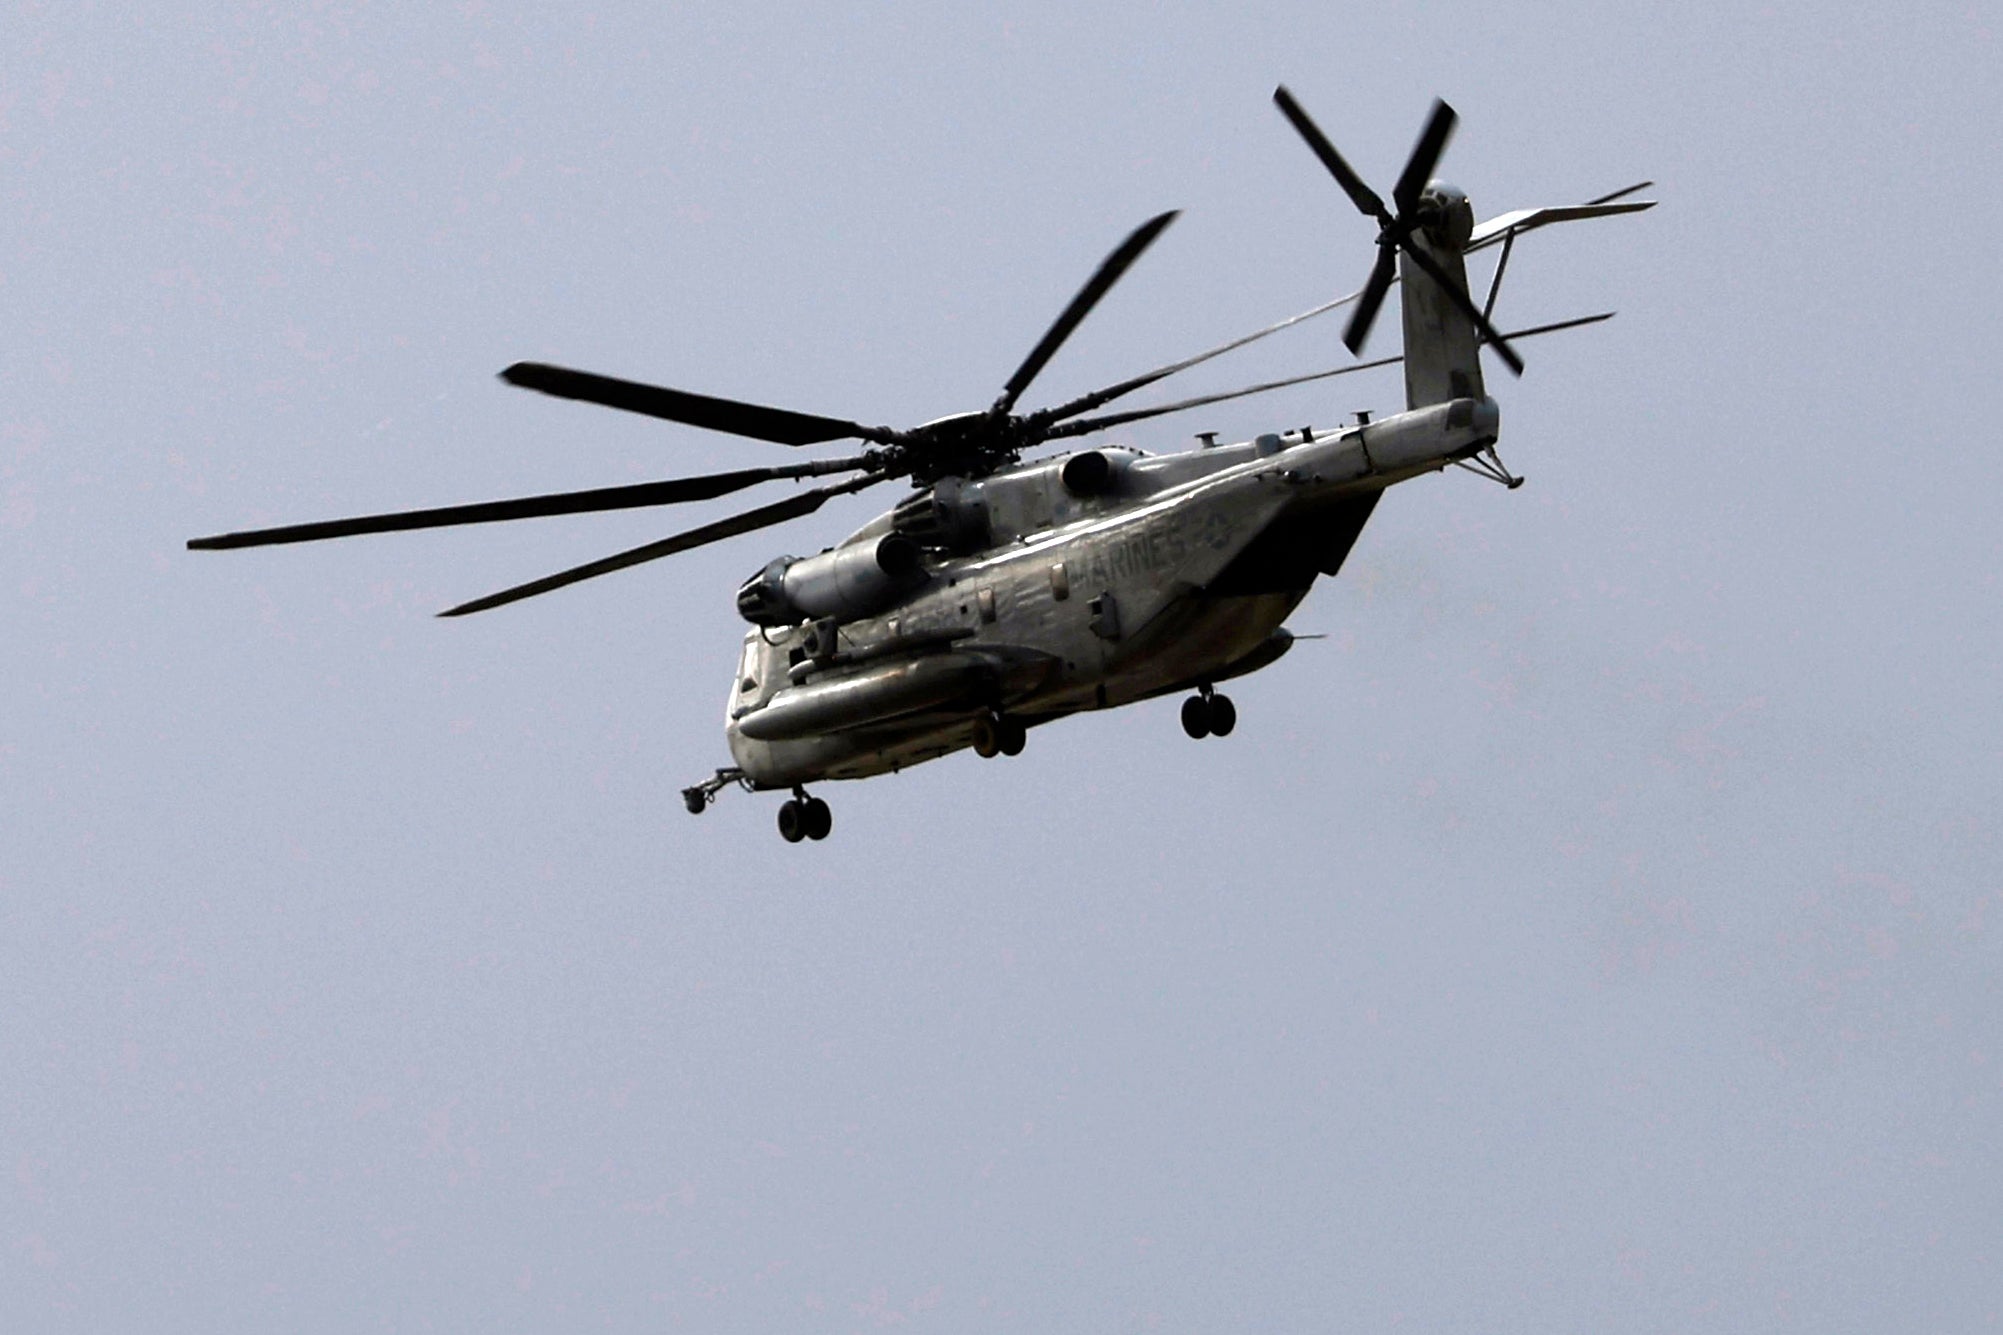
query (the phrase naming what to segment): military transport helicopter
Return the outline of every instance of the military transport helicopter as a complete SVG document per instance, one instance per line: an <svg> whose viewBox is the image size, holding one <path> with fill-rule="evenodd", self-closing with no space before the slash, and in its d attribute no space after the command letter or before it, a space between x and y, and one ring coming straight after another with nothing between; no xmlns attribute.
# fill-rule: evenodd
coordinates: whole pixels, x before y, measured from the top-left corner
<svg viewBox="0 0 2003 1335"><path fill-rule="evenodd" d="M970 747L983 757L1019 754L1029 729L1074 714L1186 691L1180 721L1192 739L1231 734L1237 710L1215 685L1274 663L1295 641L1283 623L1319 575L1336 575L1387 487L1454 464L1517 487L1496 453L1500 409L1484 390L1482 347L1521 374L1511 341L1609 318L1601 314L1502 335L1490 321L1514 240L1549 223L1639 211L1653 202L1626 200L1648 182L1575 206L1514 211L1477 226L1466 195L1431 175L1457 121L1450 106L1437 102L1387 201L1370 190L1283 86L1274 101L1360 211L1379 225L1376 262L1363 289L1241 338L1049 408L1019 413L1020 397L1088 313L1178 214L1154 216L1109 255L985 408L899 429L672 390L545 364L519 363L501 373L515 386L791 447L854 439L868 447L849 456L599 489L295 525L194 539L189 548L218 549L706 500L767 481L850 473L849 478L445 610L463 616L813 513L831 498L904 477L915 489L892 508L818 556L770 560L737 590L737 609L750 624L727 697L726 739L735 764L682 791L688 811L700 814L726 786L790 792L777 817L787 841L826 838L832 814L805 784L891 772ZM1025 460L1031 450L1156 416L1403 361L1408 411L1323 431L1307 427L1166 455L1110 446ZM1107 404L1179 372L1342 306L1353 306L1343 341L1357 355L1393 283L1400 287L1404 354L1147 408L1100 413ZM1499 244L1500 256L1481 306L1470 297L1464 256Z"/></svg>

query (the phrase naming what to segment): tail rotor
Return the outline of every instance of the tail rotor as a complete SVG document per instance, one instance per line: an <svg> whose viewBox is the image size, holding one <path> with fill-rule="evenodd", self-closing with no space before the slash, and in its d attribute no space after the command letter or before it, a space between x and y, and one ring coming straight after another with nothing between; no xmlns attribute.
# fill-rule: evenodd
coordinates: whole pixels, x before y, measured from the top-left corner
<svg viewBox="0 0 2003 1335"><path fill-rule="evenodd" d="M1460 220L1445 198L1426 188L1457 123L1457 115L1446 102L1438 100L1394 188L1391 207L1354 171L1284 85L1274 92L1275 103L1363 215L1379 223L1378 256L1344 334L1344 343L1359 356L1396 273L1399 253L1433 280L1516 375L1523 372L1522 360L1469 296L1464 281L1451 276L1414 236L1423 232L1434 242L1451 244L1456 254L1466 243L1471 216Z"/></svg>

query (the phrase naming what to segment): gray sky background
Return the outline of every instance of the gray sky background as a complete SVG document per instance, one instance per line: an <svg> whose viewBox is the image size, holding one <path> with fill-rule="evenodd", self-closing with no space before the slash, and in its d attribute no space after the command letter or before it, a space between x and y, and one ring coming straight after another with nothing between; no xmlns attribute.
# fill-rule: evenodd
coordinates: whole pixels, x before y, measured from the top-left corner
<svg viewBox="0 0 2003 1335"><path fill-rule="evenodd" d="M1475 6L464 5L7 5L0 84L0 1064L0 1304L12 1329L1330 1330L1959 1331L2003 1323L1998 442L1999 41L1987 6ZM775 553L815 549L872 512L872 502L458 623L439 607L694 523L686 512L584 518L264 552L187 554L184 539L214 530L760 464L763 446L509 391L492 374L523 356L891 424L981 406L1117 238L1160 208L1188 210L1051 366L1030 397L1050 403L1354 289L1372 237L1267 100L1284 79L1379 189L1389 186L1435 93L1465 118L1443 168L1487 215L1659 180L1655 213L1544 233L1519 247L1501 309L1510 324L1619 308L1612 325L1529 344L1525 379L1495 378L1516 494L1456 473L1403 486L1291 624L1331 636L1233 689L1244 722L1228 743L1189 744L1169 700L1043 730L1013 763L962 758L828 791L834 839L784 846L768 799L732 794L697 822L675 792L720 763L737 581ZM1149 424L1124 440L1157 450L1398 406L1395 374ZM1331 324L1204 369L1187 393L1346 361Z"/></svg>

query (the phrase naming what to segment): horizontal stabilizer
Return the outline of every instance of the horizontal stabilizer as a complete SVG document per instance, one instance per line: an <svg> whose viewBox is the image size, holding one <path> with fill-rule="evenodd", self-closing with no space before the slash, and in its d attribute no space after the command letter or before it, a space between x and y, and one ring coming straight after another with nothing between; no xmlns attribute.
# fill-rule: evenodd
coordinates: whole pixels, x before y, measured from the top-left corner
<svg viewBox="0 0 2003 1335"><path fill-rule="evenodd" d="M1640 212L1655 207L1655 201L1628 201L1516 210L1476 225L1464 252L1472 252L1500 242L1508 236L1522 233L1555 223Z"/></svg>

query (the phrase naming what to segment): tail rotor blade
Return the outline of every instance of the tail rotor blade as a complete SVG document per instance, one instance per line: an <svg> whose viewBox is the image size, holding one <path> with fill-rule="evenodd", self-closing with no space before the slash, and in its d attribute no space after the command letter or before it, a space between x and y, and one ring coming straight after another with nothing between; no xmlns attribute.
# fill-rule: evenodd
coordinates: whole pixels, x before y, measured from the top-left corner
<svg viewBox="0 0 2003 1335"><path fill-rule="evenodd" d="M1274 102L1341 186L1361 212L1387 225L1393 221L1381 198L1363 182L1283 84L1274 90Z"/></svg>
<svg viewBox="0 0 2003 1335"><path fill-rule="evenodd" d="M1442 100L1436 99L1428 121L1394 189L1393 196L1394 205L1401 216L1409 214L1416 206L1457 123L1456 112Z"/></svg>
<svg viewBox="0 0 2003 1335"><path fill-rule="evenodd" d="M1170 223L1179 216L1179 210L1170 210L1154 217L1133 232L1107 257L1008 381L994 408L997 415L1009 413L1023 392L1093 308Z"/></svg>
<svg viewBox="0 0 2003 1335"><path fill-rule="evenodd" d="M1380 247L1375 265L1344 333L1344 342L1353 354L1359 355L1376 316L1395 276L1395 250L1388 245Z"/></svg>

